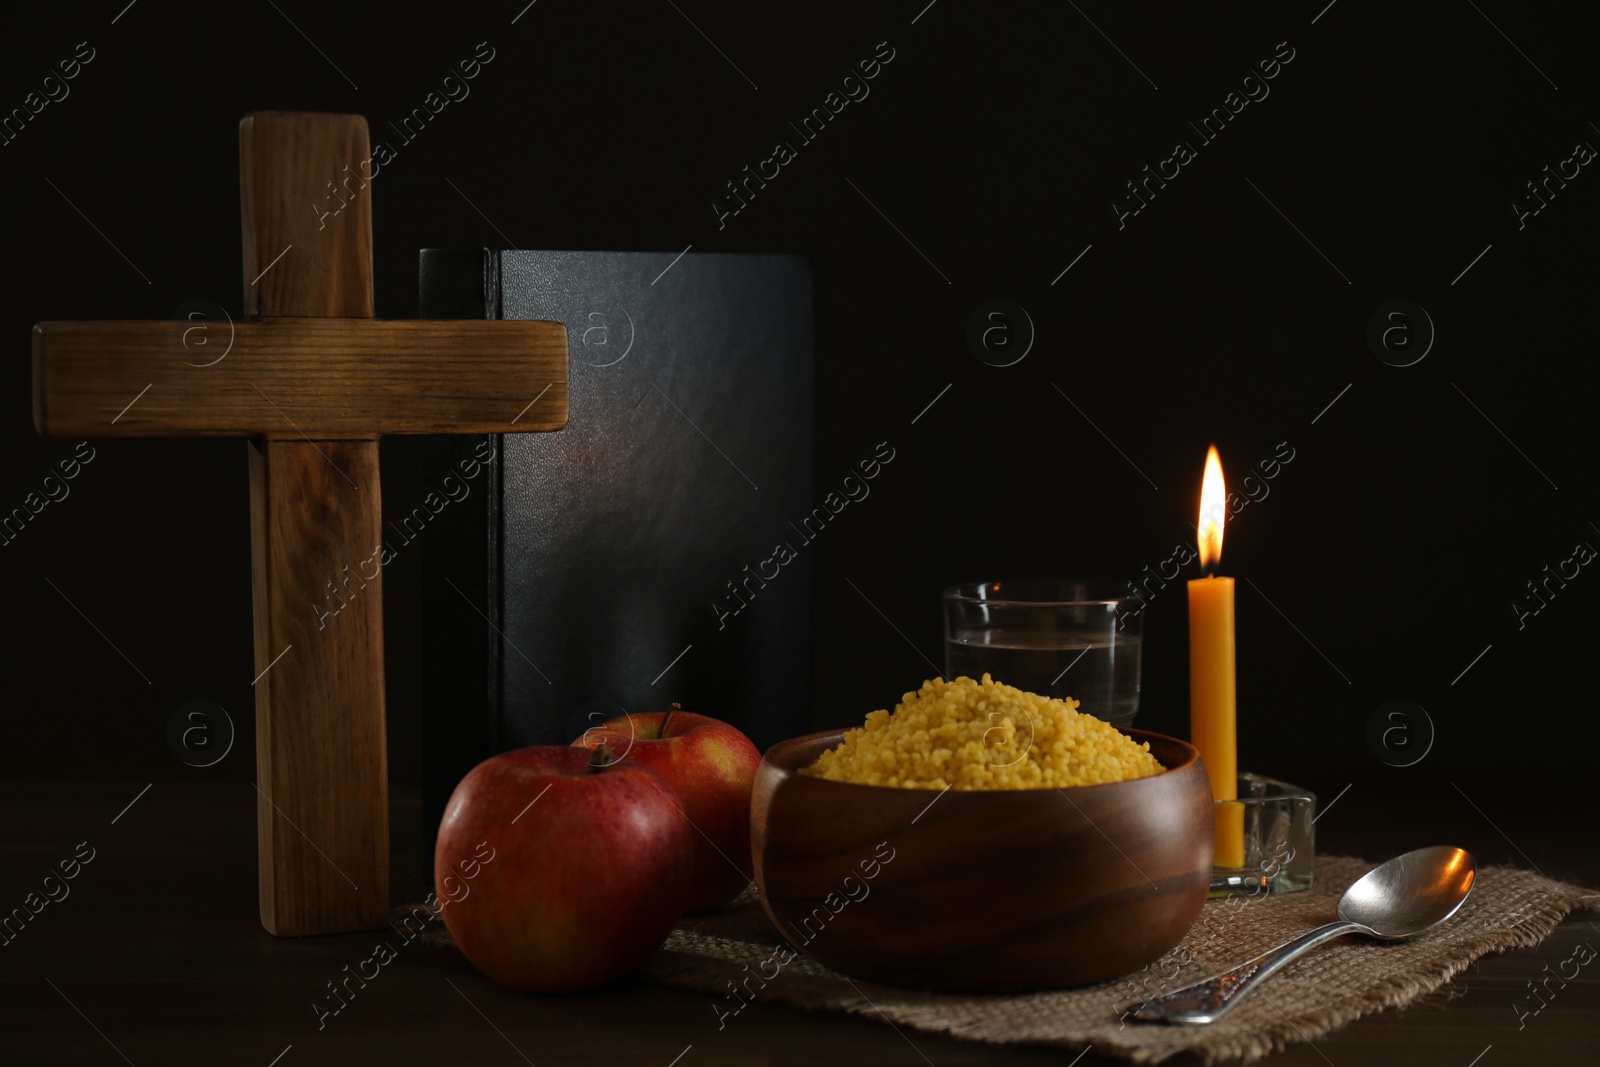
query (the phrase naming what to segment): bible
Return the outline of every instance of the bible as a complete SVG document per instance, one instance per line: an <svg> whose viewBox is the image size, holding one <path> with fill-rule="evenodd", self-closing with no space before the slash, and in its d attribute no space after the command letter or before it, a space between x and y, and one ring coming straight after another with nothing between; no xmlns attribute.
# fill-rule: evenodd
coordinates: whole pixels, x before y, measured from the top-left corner
<svg viewBox="0 0 1600 1067"><path fill-rule="evenodd" d="M809 730L812 551L793 526L812 509L813 377L811 279L805 260L787 255L473 250L423 250L420 262L421 313L428 317L551 320L566 325L570 349L569 423L556 433L439 438L429 463L440 481L439 512L424 511L424 824L429 848L449 793L472 766L496 752L529 745L566 744L585 730L622 713L663 710L672 703L737 725L761 748Z"/></svg>

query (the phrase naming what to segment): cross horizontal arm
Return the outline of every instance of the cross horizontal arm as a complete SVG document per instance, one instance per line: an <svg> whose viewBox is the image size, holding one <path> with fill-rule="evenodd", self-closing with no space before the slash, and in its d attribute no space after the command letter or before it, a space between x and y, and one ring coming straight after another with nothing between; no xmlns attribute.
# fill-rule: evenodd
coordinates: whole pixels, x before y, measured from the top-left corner
<svg viewBox="0 0 1600 1067"><path fill-rule="evenodd" d="M48 436L136 437L239 437L353 439L395 434L487 433L556 430L566 425L568 409L567 329L559 323L521 320L392 320L321 318L274 318L229 324L174 321L44 322L33 327L34 414L37 431Z"/></svg>

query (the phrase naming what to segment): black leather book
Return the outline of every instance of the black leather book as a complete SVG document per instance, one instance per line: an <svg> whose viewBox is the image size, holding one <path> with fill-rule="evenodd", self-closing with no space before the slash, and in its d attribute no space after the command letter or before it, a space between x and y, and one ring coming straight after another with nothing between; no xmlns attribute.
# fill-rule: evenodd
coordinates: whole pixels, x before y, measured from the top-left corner
<svg viewBox="0 0 1600 1067"><path fill-rule="evenodd" d="M563 431L436 439L431 464L450 503L429 520L424 568L424 818L429 844L451 789L475 763L497 751L534 744L562 744L613 714L663 709L672 703L737 724L761 747L808 730L810 718L811 551L792 525L812 508L813 374L811 277L804 259L780 255L424 250L420 260L421 316L556 320L569 327L571 415Z"/></svg>

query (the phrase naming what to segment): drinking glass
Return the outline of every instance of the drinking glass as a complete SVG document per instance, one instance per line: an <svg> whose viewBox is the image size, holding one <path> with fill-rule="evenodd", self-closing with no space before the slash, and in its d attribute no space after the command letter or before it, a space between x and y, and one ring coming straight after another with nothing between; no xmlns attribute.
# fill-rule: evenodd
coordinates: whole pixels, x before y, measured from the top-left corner
<svg viewBox="0 0 1600 1067"><path fill-rule="evenodd" d="M955 585L943 592L946 676L979 678L987 671L995 681L1045 696L1078 700L1079 710L1121 727L1130 726L1137 714L1139 703L1143 619L1139 601L1104 584L1065 580L1006 580Z"/></svg>

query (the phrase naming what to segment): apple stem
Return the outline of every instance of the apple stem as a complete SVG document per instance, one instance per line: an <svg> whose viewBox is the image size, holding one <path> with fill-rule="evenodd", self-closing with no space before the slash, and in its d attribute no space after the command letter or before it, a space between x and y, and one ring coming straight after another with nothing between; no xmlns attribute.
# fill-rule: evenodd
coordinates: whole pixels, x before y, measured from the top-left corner
<svg viewBox="0 0 1600 1067"><path fill-rule="evenodd" d="M602 741L593 751L587 766L588 773L593 774L604 770L613 763L609 746L606 742Z"/></svg>
<svg viewBox="0 0 1600 1067"><path fill-rule="evenodd" d="M674 712L681 710L681 704L677 702L673 702L664 716L659 725L658 737L665 738L668 724Z"/></svg>

